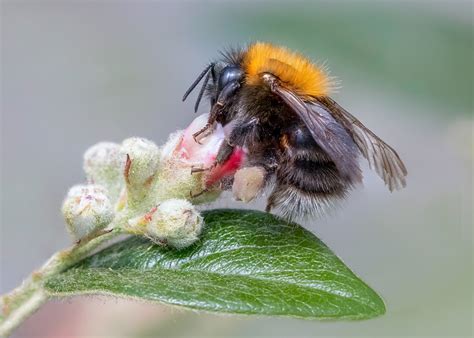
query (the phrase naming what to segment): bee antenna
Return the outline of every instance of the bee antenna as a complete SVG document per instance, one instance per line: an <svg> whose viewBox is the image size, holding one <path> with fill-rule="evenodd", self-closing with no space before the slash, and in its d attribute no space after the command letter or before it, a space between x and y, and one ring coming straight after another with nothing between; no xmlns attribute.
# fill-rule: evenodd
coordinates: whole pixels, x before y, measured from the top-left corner
<svg viewBox="0 0 474 338"><path fill-rule="evenodd" d="M195 114L198 110L199 105L208 83L210 78L211 73L213 73L214 69L212 66L210 73L209 71L204 79L204 81L197 98L194 108L194 109Z"/></svg>
<svg viewBox="0 0 474 338"><path fill-rule="evenodd" d="M214 67L215 63L211 63L200 73L196 79L188 89L183 96L182 101L185 101L186 99L189 95L199 83L202 79L209 71L210 69Z"/></svg>

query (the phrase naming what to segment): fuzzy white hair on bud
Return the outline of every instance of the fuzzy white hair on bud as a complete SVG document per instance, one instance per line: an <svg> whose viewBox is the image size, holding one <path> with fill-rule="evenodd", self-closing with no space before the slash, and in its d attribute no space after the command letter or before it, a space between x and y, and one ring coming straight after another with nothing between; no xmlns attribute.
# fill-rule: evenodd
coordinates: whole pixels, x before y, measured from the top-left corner
<svg viewBox="0 0 474 338"><path fill-rule="evenodd" d="M132 137L123 141L122 146L122 152L127 156L127 161L125 171L125 180L130 184L136 186L146 184L155 174L159 166L160 162L159 149L157 145L153 142L144 138Z"/></svg>
<svg viewBox="0 0 474 338"><path fill-rule="evenodd" d="M224 128L218 122L212 126L196 141L194 135L207 125L208 114L199 115L185 130L173 133L165 145L159 148L155 143L144 138L134 137L126 139L120 144L108 142L101 142L88 149L84 155L84 170L90 185L72 187L64 202L63 211L70 233L77 239L98 235L95 231L108 225L116 213L120 224L115 227L117 231L121 229L128 233L147 236L157 243L165 243L171 247L180 248L188 246L197 240L202 228L202 219L192 204L207 203L216 199L224 189L228 189L231 178L244 160L244 155L241 149L236 149L225 163L216 165L215 160L219 150L226 137Z"/></svg>
<svg viewBox="0 0 474 338"><path fill-rule="evenodd" d="M114 217L114 213L112 205L107 195L107 191L103 186L92 184L90 185L77 185L72 187L69 191L62 205L62 212L66 221L68 231L77 241L96 232L104 228L111 223Z"/></svg>
<svg viewBox="0 0 474 338"><path fill-rule="evenodd" d="M171 199L163 202L144 215L130 220L128 226L125 230L131 234L144 235L157 244L168 246L178 249L182 249L191 245L197 241L202 230L203 226L203 219L195 208L189 201L181 199Z"/></svg>
<svg viewBox="0 0 474 338"><path fill-rule="evenodd" d="M193 205L189 201L180 199L170 199L160 204L153 215L152 220L147 226L147 230L146 234L153 240L163 243L178 249L187 247L197 241L202 230L203 226L203 220Z"/></svg>
<svg viewBox="0 0 474 338"><path fill-rule="evenodd" d="M160 152L158 146L153 142L143 138L133 137L123 141L121 150L126 159L124 171L124 176L126 187L127 204L133 208L138 208L142 205L146 204L146 201L150 201L152 188L156 180L157 172L160 166Z"/></svg>
<svg viewBox="0 0 474 338"><path fill-rule="evenodd" d="M167 142L162 146L160 148L160 159L163 163L164 162L168 160L173 156L174 156L176 151L178 147L182 141L184 133L184 130L179 130L169 135Z"/></svg>
<svg viewBox="0 0 474 338"><path fill-rule="evenodd" d="M113 204L117 201L124 186L123 174L127 157L121 152L121 147L119 144L110 142L101 142L92 146L85 152L83 166L87 178L89 182L102 185L107 189L110 198Z"/></svg>

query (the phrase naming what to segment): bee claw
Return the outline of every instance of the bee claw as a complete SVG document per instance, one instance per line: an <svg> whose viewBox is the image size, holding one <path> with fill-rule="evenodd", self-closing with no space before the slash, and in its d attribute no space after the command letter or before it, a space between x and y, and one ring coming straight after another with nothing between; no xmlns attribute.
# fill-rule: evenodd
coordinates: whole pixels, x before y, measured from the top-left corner
<svg viewBox="0 0 474 338"><path fill-rule="evenodd" d="M208 191L208 189L204 189L198 193L194 194L193 194L191 190L190 192L190 198L195 198L200 196L206 192Z"/></svg>
<svg viewBox="0 0 474 338"><path fill-rule="evenodd" d="M191 174L199 173L201 172L208 171L212 169L212 167L203 168L201 167L191 167Z"/></svg>
<svg viewBox="0 0 474 338"><path fill-rule="evenodd" d="M193 134L193 138L194 140L197 144L202 145L202 144L198 138L199 134L198 133L194 133L196 134Z"/></svg>

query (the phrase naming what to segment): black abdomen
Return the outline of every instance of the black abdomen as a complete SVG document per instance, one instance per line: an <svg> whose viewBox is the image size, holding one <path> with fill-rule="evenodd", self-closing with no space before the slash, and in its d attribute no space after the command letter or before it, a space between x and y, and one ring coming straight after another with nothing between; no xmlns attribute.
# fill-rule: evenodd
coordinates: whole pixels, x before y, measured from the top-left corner
<svg viewBox="0 0 474 338"><path fill-rule="evenodd" d="M314 216L323 214L331 205L345 197L348 192L353 186L351 182L341 176L335 164L316 142L304 123L282 99L274 95L264 86L244 86L238 95L237 104L230 107L226 116L231 120L237 120L236 126L250 126L246 129L242 127L234 143L245 146L248 150L247 166L261 166L266 170L273 183L273 189L267 201L267 210L276 209L283 216L288 219L293 219L300 216Z"/></svg>
<svg viewBox="0 0 474 338"><path fill-rule="evenodd" d="M284 217L291 219L303 215L316 215L323 214L326 209L345 196L352 185L340 176L335 164L322 149L318 146L305 126L299 125L283 131L280 143L280 155L279 166L275 173L276 179L275 186L268 200L267 209L274 208L278 209Z"/></svg>

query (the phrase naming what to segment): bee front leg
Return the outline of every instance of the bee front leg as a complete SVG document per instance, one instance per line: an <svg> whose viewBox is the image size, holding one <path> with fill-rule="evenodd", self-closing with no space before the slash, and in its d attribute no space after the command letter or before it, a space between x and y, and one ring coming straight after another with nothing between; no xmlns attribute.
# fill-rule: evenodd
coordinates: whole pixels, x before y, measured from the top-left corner
<svg viewBox="0 0 474 338"><path fill-rule="evenodd" d="M235 147L231 143L226 140L220 147L216 157L215 164L215 165L220 164L222 164L228 160L232 153Z"/></svg>
<svg viewBox="0 0 474 338"><path fill-rule="evenodd" d="M189 196L191 199L196 198L200 196L209 191L208 189L205 189L201 190L201 191L197 193L192 193L194 192L190 191Z"/></svg>
<svg viewBox="0 0 474 338"><path fill-rule="evenodd" d="M209 135L212 131L212 128L214 123L215 122L210 119L206 125L202 128L196 132L192 135L195 142L199 144L201 144L200 140L205 137Z"/></svg>
<svg viewBox="0 0 474 338"><path fill-rule="evenodd" d="M245 121L237 120L233 121L235 125L231 131L228 137L221 146L216 157L216 164L221 164L228 160L233 151L236 146L243 146L245 143L246 136L250 134L255 126L258 125L258 120L253 119L249 121Z"/></svg>

